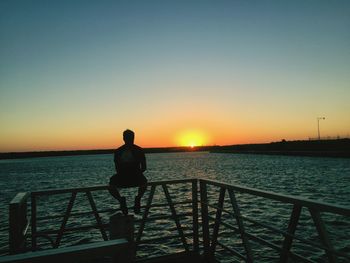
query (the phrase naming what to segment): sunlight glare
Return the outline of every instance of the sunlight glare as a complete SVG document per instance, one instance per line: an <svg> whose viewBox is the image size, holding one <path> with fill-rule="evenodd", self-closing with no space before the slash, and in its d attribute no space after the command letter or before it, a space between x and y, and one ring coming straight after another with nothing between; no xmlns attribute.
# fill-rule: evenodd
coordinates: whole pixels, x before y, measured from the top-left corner
<svg viewBox="0 0 350 263"><path fill-rule="evenodd" d="M181 133L176 137L178 137L177 142L178 145L181 146L189 147L193 148L197 146L203 146L207 144L207 140L206 136L203 132L190 130L192 131L185 131Z"/></svg>

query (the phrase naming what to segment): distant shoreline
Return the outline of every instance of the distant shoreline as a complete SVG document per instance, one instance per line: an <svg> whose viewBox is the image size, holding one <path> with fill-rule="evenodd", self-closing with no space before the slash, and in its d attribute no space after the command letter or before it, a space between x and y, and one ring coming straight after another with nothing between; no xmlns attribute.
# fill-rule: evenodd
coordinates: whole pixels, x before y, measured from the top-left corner
<svg viewBox="0 0 350 263"><path fill-rule="evenodd" d="M248 144L240 145L222 146L217 149L214 149L209 152L216 153L248 154L282 155L293 156L327 157L346 158L350 158L350 139L336 139L334 140L320 140L288 141L284 141L261 144Z"/></svg>
<svg viewBox="0 0 350 263"><path fill-rule="evenodd" d="M53 151L45 151L23 152L16 152L0 153L0 160L5 159L18 159L30 158L53 157L68 156L83 155L87 155L108 154L112 154L116 149L104 149L102 150L75 150ZM182 152L205 151L210 151L214 146L200 146L195 148L187 147L170 147L148 148L144 148L145 153L161 153Z"/></svg>
<svg viewBox="0 0 350 263"><path fill-rule="evenodd" d="M300 156L327 157L350 158L350 139L338 139L334 140L321 140L285 141L257 144L248 144L219 146L198 146L193 148L189 147L168 147L148 148L144 148L145 153L160 153L185 152L208 151L212 153L252 154L279 155ZM102 150L81 150L59 151L46 151L24 152L18 152L0 153L0 160L5 159L19 159L28 158L51 157L83 155L110 154L114 153L114 149L106 149Z"/></svg>

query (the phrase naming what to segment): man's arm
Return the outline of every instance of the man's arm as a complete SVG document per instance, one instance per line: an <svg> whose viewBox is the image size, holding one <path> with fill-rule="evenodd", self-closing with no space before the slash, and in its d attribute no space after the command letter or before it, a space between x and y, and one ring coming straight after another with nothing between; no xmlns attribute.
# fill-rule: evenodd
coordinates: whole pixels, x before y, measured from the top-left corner
<svg viewBox="0 0 350 263"><path fill-rule="evenodd" d="M142 172L146 171L147 168L145 155L142 149L141 151L141 159L140 157L141 170Z"/></svg>
<svg viewBox="0 0 350 263"><path fill-rule="evenodd" d="M114 156L114 163L116 172L118 175L118 171L117 158L117 154L115 151Z"/></svg>

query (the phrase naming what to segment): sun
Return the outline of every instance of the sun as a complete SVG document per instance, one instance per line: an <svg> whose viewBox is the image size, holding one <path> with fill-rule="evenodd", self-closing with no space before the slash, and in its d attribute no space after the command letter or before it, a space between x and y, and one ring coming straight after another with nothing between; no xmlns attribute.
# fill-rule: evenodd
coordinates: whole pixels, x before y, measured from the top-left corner
<svg viewBox="0 0 350 263"><path fill-rule="evenodd" d="M203 146L207 144L207 137L204 132L199 131L195 130L190 130L188 131L184 131L178 134L177 139L177 143L179 146L183 146L193 148L199 146Z"/></svg>

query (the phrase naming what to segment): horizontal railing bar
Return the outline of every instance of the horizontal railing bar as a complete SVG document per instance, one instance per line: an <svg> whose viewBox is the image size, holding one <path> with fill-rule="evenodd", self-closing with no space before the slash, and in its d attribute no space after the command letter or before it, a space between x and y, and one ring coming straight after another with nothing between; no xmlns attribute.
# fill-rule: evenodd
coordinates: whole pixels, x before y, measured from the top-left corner
<svg viewBox="0 0 350 263"><path fill-rule="evenodd" d="M192 202L190 199L189 201L173 202L174 205L188 204L192 204ZM154 207L160 207L169 206L169 204L167 203L163 203L161 204L153 204L152 203L151 208ZM141 206L141 208L146 208L146 206Z"/></svg>
<svg viewBox="0 0 350 263"><path fill-rule="evenodd" d="M268 191L260 190L253 188L237 185L228 184L213 180L205 179L201 179L199 180L209 185L213 185L218 187L222 187L236 191L266 198L286 203L296 204L300 206L304 206L310 208L316 209L322 212L327 212L334 213L346 216L350 216L350 208L343 206L330 204L330 203L315 201L305 198L297 197L289 195L279 194L272 192Z"/></svg>
<svg viewBox="0 0 350 263"><path fill-rule="evenodd" d="M240 215L237 217L239 217L256 225L264 227L270 230L278 233L284 236L287 236L295 238L299 240L299 241L303 241L307 242L307 240L302 240L304 239L300 238L297 236L292 235L289 233L274 227L260 222L245 216ZM233 213L229 211L223 209L222 211L223 211L230 215L234 217L236 217L237 216ZM207 205L214 208L215 206L209 204ZM210 216L209 217L210 219L214 220L216 219ZM319 247L322 248L323 250L323 247ZM220 209L219 207L218 209ZM314 245L316 245L315 243Z"/></svg>
<svg viewBox="0 0 350 263"><path fill-rule="evenodd" d="M284 231L268 225L264 223L259 222L253 219L249 218L245 216L241 216L239 217L256 225L258 225L264 227L268 229L284 236L288 236L311 246L319 249L328 251L333 253L334 254L350 259L350 256L344 253L322 245L322 244L315 243L311 241L304 239L301 237L297 235L293 235L289 233ZM226 224L228 228L232 229L232 225L223 222L221 223L226 226ZM225 212L233 216L235 215L233 213L226 210ZM214 221L215 221L215 218L209 215L208 218Z"/></svg>
<svg viewBox="0 0 350 263"><path fill-rule="evenodd" d="M37 217L37 221L42 220L47 220L52 219L61 218L65 216L65 214L58 214L60 215L47 216ZM70 217L85 215L94 214L94 212L92 211L86 211L82 212L72 213L71 212ZM100 214L102 213L115 212L120 211L120 209L107 209L105 210L96 211Z"/></svg>
<svg viewBox="0 0 350 263"><path fill-rule="evenodd" d="M169 180L153 181L147 183L147 187L148 185L150 186L155 185L156 187L156 185L173 184L177 184L190 183L198 181L196 178L192 178L188 179L179 179Z"/></svg>
<svg viewBox="0 0 350 263"><path fill-rule="evenodd" d="M243 234L250 238L254 239L256 238L262 241L266 245L272 248L279 250L281 250L281 248L280 248L274 244L265 240L255 236L247 232L246 232ZM238 233L239 231L240 230L236 227L232 225L221 221L221 224L232 230L234 230L235 233ZM214 220L216 219L208 215L208 217L209 219Z"/></svg>
<svg viewBox="0 0 350 263"><path fill-rule="evenodd" d="M218 241L216 241L219 246L233 254L244 260L246 260L246 257L242 254L235 250L230 248L222 243Z"/></svg>
<svg viewBox="0 0 350 263"><path fill-rule="evenodd" d="M42 220L46 220L51 219L60 218L64 217L65 214L59 214L61 215L45 216L41 217L37 217L37 221ZM82 212L72 213L71 212L70 217L76 216L93 214L95 212L91 211L86 211ZM111 212L116 212L121 210L119 209L114 209L113 208L109 209L101 210L97 211L99 214ZM192 204L192 201L184 201L180 202L174 202L174 205L188 204ZM162 207L169 206L168 204L164 203L162 204L152 204L151 207ZM146 208L146 206L141 206L141 208ZM134 208L132 207L127 207L130 208Z"/></svg>
<svg viewBox="0 0 350 263"><path fill-rule="evenodd" d="M96 223L96 225L90 225L78 227L66 228L65 227L64 232L70 232L78 230L97 229L99 229L99 227ZM161 219L174 218L172 215L166 215L162 216L155 216L149 217L144 221L148 222ZM59 229L55 230L51 230L41 231L36 231L37 235L41 235L56 234L59 232ZM187 216L192 216L192 213L190 212L186 213L179 214L178 213L177 218L179 218ZM105 228L109 227L109 223L106 223L101 225L103 226L101 227ZM138 219L133 222L138 223L142 221L142 219Z"/></svg>
<svg viewBox="0 0 350 263"><path fill-rule="evenodd" d="M108 190L108 186L106 185L99 185L101 186L96 186L77 188L73 188L59 189L45 190L35 191L31 192L31 195L34 196L38 196L51 195L68 193L77 192L95 191L104 190Z"/></svg>
<svg viewBox="0 0 350 263"><path fill-rule="evenodd" d="M98 229L99 229L99 227L96 223L96 225L91 225L76 227L66 228L64 229L64 233L71 232L78 230ZM58 229L56 230L51 230L37 231L36 233L37 237L38 235L42 235L57 234L60 230ZM109 227L109 224L106 223L101 225L103 226L101 227L105 228Z"/></svg>
<svg viewBox="0 0 350 263"><path fill-rule="evenodd" d="M85 187L75 188L57 189L47 190L35 191L31 192L31 194L36 196L45 195L50 195L67 193L76 192L96 191L101 190L108 190L108 186L106 185L102 185L98 186ZM169 180L157 181L149 182L148 181L147 186L154 186L168 184L176 184L191 183L197 181L197 179L176 179L174 180Z"/></svg>
<svg viewBox="0 0 350 263"><path fill-rule="evenodd" d="M181 239L180 235L169 235L167 236L166 236L154 238L147 239L139 241L138 244L143 244L159 241L163 241L165 240L178 238ZM192 233L187 233L189 234L184 234L185 237L192 237Z"/></svg>
<svg viewBox="0 0 350 263"><path fill-rule="evenodd" d="M209 207L221 210L224 212L233 216L235 216L234 213L233 213L230 211L224 208L222 209L219 207L215 205L209 204L211 203L203 202L199 201L199 203L202 203L208 205Z"/></svg>
<svg viewBox="0 0 350 263"><path fill-rule="evenodd" d="M248 217L240 215L237 217L239 217L245 220L255 224L266 228L270 230L278 233L285 236L291 236L289 237L299 238L296 236L294 236L289 233L271 226L257 221ZM222 211L234 217L236 217L237 216L233 213L225 209L222 209ZM221 209L213 205L209 204L206 204L209 206L213 208ZM210 216L209 217L210 219L214 220L216 219ZM303 239L299 239L300 241L304 241Z"/></svg>
<svg viewBox="0 0 350 263"><path fill-rule="evenodd" d="M270 242L259 237L253 235L249 233L245 233L247 237L262 244L269 246L271 248L276 250L280 252L282 249L282 248ZM290 251L289 251L288 255L293 258L295 258L301 260L305 262L311 263L315 263L317 262L308 259L298 254L294 253Z"/></svg>
<svg viewBox="0 0 350 263"><path fill-rule="evenodd" d="M269 247L278 251L281 251L282 249L282 248L268 241L254 235L246 232L244 234L249 238L258 242ZM289 255L298 259L308 262L314 263L314 261L310 261L307 259L295 253L291 252L289 252ZM221 224L234 231L234 233L238 233L239 229L235 227L230 224L223 222L221 222ZM214 220L214 218L213 217L209 218Z"/></svg>
<svg viewBox="0 0 350 263"><path fill-rule="evenodd" d="M172 219L175 217L171 215L164 215L162 216L154 216L148 217L145 221L147 222L157 220L170 218ZM192 216L192 212L188 212L188 213L177 214L176 218L179 218L187 216ZM142 219L138 219L133 222L138 223L142 221Z"/></svg>
<svg viewBox="0 0 350 263"><path fill-rule="evenodd" d="M30 262L62 262L66 261L73 262L90 259L95 256L111 256L115 253L128 250L131 247L127 240L123 238L124 239L117 239L101 242L97 242L66 247L55 249L50 249L37 251L33 252L23 253L16 254L3 257L0 258L0 262L14 263L15 262L19 263Z"/></svg>
<svg viewBox="0 0 350 263"><path fill-rule="evenodd" d="M138 243L140 244L152 242L156 241L160 241L175 238L180 238L180 236L178 235L169 235L167 236L159 237L151 239L142 240ZM37 232L37 236L46 236L50 234L55 234L59 231L53 230L51 231L43 231ZM69 232L72 230L79 230L91 228L98 228L97 226L95 227L89 226L86 226L78 228L75 229L71 228L66 230L65 232ZM192 233L188 233L183 235L186 237L192 237ZM104 226L108 225L106 224L102 225Z"/></svg>

